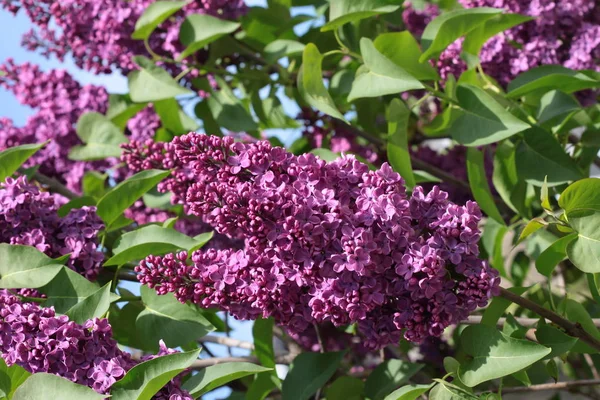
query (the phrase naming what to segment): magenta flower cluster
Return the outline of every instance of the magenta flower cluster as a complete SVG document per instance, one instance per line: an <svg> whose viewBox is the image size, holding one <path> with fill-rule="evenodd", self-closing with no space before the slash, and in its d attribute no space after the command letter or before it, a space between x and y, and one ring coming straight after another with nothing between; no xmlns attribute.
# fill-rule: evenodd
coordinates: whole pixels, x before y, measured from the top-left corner
<svg viewBox="0 0 600 400"><path fill-rule="evenodd" d="M490 39L483 47L480 58L484 71L504 85L520 73L541 65L552 64L559 64L572 69L592 69L600 72L600 3L594 0L460 0L461 5L466 8L483 7L501 8L509 12L532 16L534 20L515 27ZM444 77L451 73L458 75L467 67L460 57L461 45L460 40L451 45L440 57L438 64ZM409 30L420 36L429 18L438 15L437 6L430 6L420 11L409 6L404 13L404 19Z"/></svg>
<svg viewBox="0 0 600 400"><path fill-rule="evenodd" d="M120 350L112 336L112 328L106 319L92 319L81 325L69 320L67 316L57 316L53 308L42 308L34 303L22 303L15 297L3 291L0 295L0 354L8 366L17 365L32 373L43 372L57 375L79 384L87 386L102 394L107 394L113 384L124 376L128 370L137 364L130 354ZM179 387L181 376L178 376L164 387L153 399L158 400L192 400L191 396ZM158 356L174 352L161 344L161 351Z"/></svg>
<svg viewBox="0 0 600 400"><path fill-rule="evenodd" d="M24 127L16 127L9 118L0 118L0 150L23 144L40 143L50 140L48 144L31 158L25 166L38 166L41 173L57 179L73 191L79 192L82 179L85 172L92 169L101 170L108 168L109 164L105 161L93 162L81 162L69 160L68 155L73 146L82 144L75 130L76 122L83 113L95 111L104 114L108 103L108 94L103 87L91 85L82 86L64 70L41 71L38 66L27 63L16 65L10 58L4 65L0 65L0 87L12 92L20 103L36 110L35 114L29 117Z"/></svg>
<svg viewBox="0 0 600 400"><path fill-rule="evenodd" d="M24 176L17 179L7 178L5 182L0 185L0 242L5 243L33 246L50 257L56 258L70 253L67 265L74 270L89 279L94 279L99 272L103 258L103 253L99 251L97 234L99 230L103 229L103 225L95 211L95 207L84 207L72 210L63 219L57 215L58 205L53 195L40 191L38 187L28 183Z"/></svg>
<svg viewBox="0 0 600 400"><path fill-rule="evenodd" d="M145 10L155 0L63 0L59 1L47 0L0 0L0 6L15 14L22 9L36 27L25 34L22 41L27 50L39 51L46 56L55 56L61 60L70 54L78 67L97 73L109 73L116 69L125 72L136 68L131 56L148 54L142 41L131 38L136 22ZM149 43L155 52L175 57L181 49L178 38L179 28L185 16L194 13L208 13L221 18L236 19L247 10L243 0L197 0L187 4L184 9L159 27L150 38Z"/></svg>
<svg viewBox="0 0 600 400"><path fill-rule="evenodd" d="M220 307L242 320L271 316L292 331L300 333L313 323L330 322L337 326L357 323L367 347L376 348L399 341L402 331L407 339L418 342L429 336L439 336L447 326L459 322L477 307L484 306L498 290L499 274L478 257L480 209L472 202L459 206L448 201L447 194L436 187L426 194L419 186L407 197L401 177L386 164L376 171L370 171L366 165L347 155L329 164L310 154L295 156L264 141L250 144L236 143L233 139L194 134L174 138L167 149L164 168L171 168L171 161L176 160L186 167L194 182L180 196L193 215L201 216L220 233L246 239L245 250L199 251L192 254L192 263L188 266L185 253L149 257L136 267L141 282L156 289L159 294L173 292L180 301L191 301L204 307ZM151 167L156 152L142 157L129 157L135 167Z"/></svg>

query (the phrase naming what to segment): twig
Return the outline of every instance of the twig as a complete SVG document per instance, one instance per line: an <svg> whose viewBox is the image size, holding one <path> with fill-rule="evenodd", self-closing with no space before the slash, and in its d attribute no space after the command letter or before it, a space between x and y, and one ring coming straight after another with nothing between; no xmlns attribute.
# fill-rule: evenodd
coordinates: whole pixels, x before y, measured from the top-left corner
<svg viewBox="0 0 600 400"><path fill-rule="evenodd" d="M254 344L250 342L243 341L232 338L219 336L209 335L199 339L199 342L204 343L212 343L219 344L224 346L245 349L250 350L254 350Z"/></svg>
<svg viewBox="0 0 600 400"><path fill-rule="evenodd" d="M202 369L211 366L219 364L234 362L247 362L256 364L260 364L260 361L256 357L250 356L245 357L221 357L199 360L195 361L191 366L192 369ZM291 364L297 355L298 354L289 353L284 355L278 356L275 360L277 364Z"/></svg>
<svg viewBox="0 0 600 400"><path fill-rule="evenodd" d="M552 383L518 387L506 387L503 389L503 393L513 393L532 392L554 390L566 390L574 388L590 386L600 385L600 379L590 379L588 380L582 380Z"/></svg>
<svg viewBox="0 0 600 400"><path fill-rule="evenodd" d="M564 329L567 334L580 339L597 350L600 350L600 341L595 338L582 328L580 324L574 323L547 309L525 298L511 292L503 288L500 288L500 296L524 308L534 312L542 317L547 319Z"/></svg>
<svg viewBox="0 0 600 400"><path fill-rule="evenodd" d="M124 271L119 271L118 274L118 278L121 280L136 282L139 282L135 273Z"/></svg>
<svg viewBox="0 0 600 400"><path fill-rule="evenodd" d="M55 179L44 175L36 171L32 176L34 180L47 187L51 191L55 193L59 194L71 200L72 199L79 197L79 196L71 191L65 186L61 183Z"/></svg>

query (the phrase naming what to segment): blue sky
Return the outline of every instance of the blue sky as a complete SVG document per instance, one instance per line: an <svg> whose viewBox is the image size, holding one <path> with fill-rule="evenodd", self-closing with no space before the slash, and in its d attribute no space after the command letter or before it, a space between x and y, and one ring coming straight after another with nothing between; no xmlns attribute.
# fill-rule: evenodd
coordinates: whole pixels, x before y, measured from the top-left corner
<svg viewBox="0 0 600 400"><path fill-rule="evenodd" d="M4 10L0 10L0 63L11 57L18 63L29 62L40 65L43 70L48 70L58 68L66 69L82 84L93 84L105 86L110 93L123 93L127 91L127 82L126 78L117 74L108 76L97 76L77 68L69 58L62 63L53 58L49 59L23 49L20 45L22 35L31 28L30 21L23 13L19 13L16 17ZM28 107L21 105L16 101L13 95L5 90L0 89L0 116L11 118L18 127L26 122L27 117L34 112ZM252 340L251 330L252 324L248 322L231 321L232 329L231 336L244 340ZM223 389L212 395L206 395L205 399L225 398L229 390ZM224 356L228 355L223 347L213 345L209 348L217 355ZM267 0L246 0L248 5L265 5ZM233 355L246 355L247 351L234 350Z"/></svg>

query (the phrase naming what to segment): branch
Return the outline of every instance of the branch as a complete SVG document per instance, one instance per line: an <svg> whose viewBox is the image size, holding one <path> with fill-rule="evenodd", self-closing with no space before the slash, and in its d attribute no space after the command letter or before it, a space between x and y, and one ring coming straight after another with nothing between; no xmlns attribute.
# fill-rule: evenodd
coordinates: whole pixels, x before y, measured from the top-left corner
<svg viewBox="0 0 600 400"><path fill-rule="evenodd" d="M221 357L198 360L194 362L191 366L192 369L201 369L219 364L235 362L247 362L256 364L260 364L260 362L257 358L252 356L246 357ZM291 364L297 355L293 353L289 353L275 358L276 364Z"/></svg>
<svg viewBox="0 0 600 400"><path fill-rule="evenodd" d="M55 179L44 175L36 171L33 175L33 179L41 184L46 186L49 190L53 192L61 195L71 200L72 199L79 197L79 196L71 191L65 186L61 183Z"/></svg>
<svg viewBox="0 0 600 400"><path fill-rule="evenodd" d="M600 379L589 379L587 380L582 380L562 382L556 383L540 384L528 386L516 387L507 387L503 388L502 393L511 393L532 392L554 390L566 390L580 387L600 385Z"/></svg>
<svg viewBox="0 0 600 400"><path fill-rule="evenodd" d="M239 348L243 349L254 350L254 344L249 342L238 340L233 338L217 336L209 335L199 339L199 342L204 343L213 343L223 345L223 346Z"/></svg>
<svg viewBox="0 0 600 400"><path fill-rule="evenodd" d="M525 298L515 294L503 288L500 288L500 296L524 308L534 312L542 317L547 319L564 329L567 334L580 339L595 349L600 351L600 341L595 338L582 328L579 323L574 323L562 317L554 312L543 307Z"/></svg>

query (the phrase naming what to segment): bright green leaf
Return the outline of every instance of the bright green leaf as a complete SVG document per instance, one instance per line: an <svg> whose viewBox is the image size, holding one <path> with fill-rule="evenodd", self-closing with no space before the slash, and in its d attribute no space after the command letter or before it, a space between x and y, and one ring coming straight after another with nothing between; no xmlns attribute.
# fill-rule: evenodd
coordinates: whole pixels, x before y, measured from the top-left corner
<svg viewBox="0 0 600 400"><path fill-rule="evenodd" d="M111 388L111 400L149 400L165 385L173 378L190 366L198 357L200 350L189 351L191 352L176 353L159 357L148 361L143 362L135 366L120 380L115 383Z"/></svg>
<svg viewBox="0 0 600 400"><path fill-rule="evenodd" d="M57 312L63 314L73 307L101 289L97 283L93 283L70 268L63 267L48 284L38 289L48 297L44 304L45 307L54 307Z"/></svg>
<svg viewBox="0 0 600 400"><path fill-rule="evenodd" d="M466 35L462 47L463 51L472 55L478 56L481 49L488 40L497 34L507 30L515 26L534 19L532 17L523 15L506 13L504 14L495 15L491 18L486 20L483 24L478 25L477 27Z"/></svg>
<svg viewBox="0 0 600 400"><path fill-rule="evenodd" d="M73 400L103 400L106 396L98 393L86 386L76 384L64 378L52 374L42 373L35 373L28 377L19 387L15 392L11 400L35 400L50 399Z"/></svg>
<svg viewBox="0 0 600 400"><path fill-rule="evenodd" d="M172 15L186 5L186 1L156 1L148 6L143 13L138 19L136 23L134 32L132 34L132 39L147 39L155 29L155 28Z"/></svg>
<svg viewBox="0 0 600 400"><path fill-rule="evenodd" d="M38 288L47 284L56 276L63 266L33 247L17 245L3 244L0 244L0 288L9 288L13 289L22 288Z"/></svg>
<svg viewBox="0 0 600 400"><path fill-rule="evenodd" d="M484 325L474 325L466 327L461 334L461 344L464 351L473 358L469 361L462 364L459 370L459 379L469 387L473 387L481 383L517 372L540 360L550 353L551 349L545 347L527 340L515 339L505 335L494 328Z"/></svg>
<svg viewBox="0 0 600 400"><path fill-rule="evenodd" d="M418 43L409 31L386 33L380 35L375 39L374 44L375 48L384 56L402 68L410 75L419 80L435 80L439 79L439 75L436 70L427 62L418 62L422 53Z"/></svg>
<svg viewBox="0 0 600 400"><path fill-rule="evenodd" d="M182 111L176 99L172 98L159 101L154 103L154 107L161 120L162 126L166 128L176 136L189 133L197 130L199 126L194 119L191 118Z"/></svg>
<svg viewBox="0 0 600 400"><path fill-rule="evenodd" d="M428 391L432 388L433 384L427 385L420 385L414 384L405 386L389 394L384 400L415 400Z"/></svg>
<svg viewBox="0 0 600 400"><path fill-rule="evenodd" d="M553 271L558 264L567 257L567 247L577 236L577 234L572 234L561 238L556 241L541 253L535 262L536 268L539 273L547 277L551 276Z"/></svg>
<svg viewBox="0 0 600 400"><path fill-rule="evenodd" d="M181 42L186 48L178 58L181 60L189 56L225 35L235 32L240 27L240 23L220 19L207 14L192 14L187 17L181 25L179 37Z"/></svg>
<svg viewBox="0 0 600 400"><path fill-rule="evenodd" d="M504 221L496 205L489 186L486 175L486 171L484 163L484 153L475 148L468 148L467 153L467 167L469 183L474 197L477 202L483 211L490 217L504 225Z"/></svg>
<svg viewBox="0 0 600 400"><path fill-rule="evenodd" d="M214 389L224 385L232 381L251 375L262 373L267 371L271 371L271 368L266 368L255 364L244 362L234 362L230 363L219 364L202 369L197 374L193 376L184 383L183 388L189 392L193 398L197 398L206 393Z"/></svg>
<svg viewBox="0 0 600 400"><path fill-rule="evenodd" d="M379 97L384 95L401 93L410 90L424 88L421 83L398 65L380 53L375 47L372 41L367 38L362 38L360 42L361 53L364 60L364 68L358 70L350 93L348 97L348 102L361 98Z"/></svg>
<svg viewBox="0 0 600 400"><path fill-rule="evenodd" d="M116 186L99 200L97 206L97 215L109 226L129 207L142 196L170 174L170 171L152 170L145 170L134 175Z"/></svg>
<svg viewBox="0 0 600 400"><path fill-rule="evenodd" d="M519 97L535 91L542 91L559 90L566 93L571 93L585 89L595 88L600 87L600 81L581 72L572 70L559 65L544 65L539 67L531 69L519 75L509 83L507 96L511 98Z"/></svg>
<svg viewBox="0 0 600 400"><path fill-rule="evenodd" d="M546 93L542 96L537 114L537 119L540 124L551 120L557 117L562 116L582 108L574 97L558 90L553 90Z"/></svg>
<svg viewBox="0 0 600 400"><path fill-rule="evenodd" d="M280 59L284 57L297 55L303 53L306 44L293 40L279 39L269 43L265 48L264 52L266 60L273 63Z"/></svg>
<svg viewBox="0 0 600 400"><path fill-rule="evenodd" d="M571 226L577 233L577 237L567 244L567 253L568 257L575 266L582 271L588 273L600 273L600 232L598 229L600 222L600 211L588 209L571 210L568 214L569 222Z"/></svg>
<svg viewBox="0 0 600 400"><path fill-rule="evenodd" d="M468 84L459 84L456 93L458 101L462 111L452 125L452 134L453 138L463 145L470 146L480 146L490 144L512 136L529 128L530 125L522 121L503 108L494 98L479 87Z"/></svg>
<svg viewBox="0 0 600 400"><path fill-rule="evenodd" d="M371 17L379 14L390 13L398 10L404 0L337 0L331 2L329 7L330 11L329 16L329 22L324 25L321 29L322 32L334 30L347 23Z"/></svg>
<svg viewBox="0 0 600 400"><path fill-rule="evenodd" d="M136 63L141 64L141 69L130 72L128 76L128 84L131 100L138 103L152 102L172 98L180 95L193 94L191 90L181 87L171 76L168 72L161 68L154 65L148 60L140 57L136 57Z"/></svg>
<svg viewBox="0 0 600 400"><path fill-rule="evenodd" d="M600 211L600 179L594 178L586 178L573 183L563 191L559 199L559 206L563 208L567 214L571 211L582 209L590 209Z"/></svg>
<svg viewBox="0 0 600 400"><path fill-rule="evenodd" d="M529 221L523 229L520 234L517 243L521 242L534 233L545 226L545 222L544 224L543 221L544 220L534 219L530 221Z"/></svg>
<svg viewBox="0 0 600 400"><path fill-rule="evenodd" d="M94 293L87 297L67 311L66 314L70 320L83 325L89 319L102 317L108 310L111 300L111 294L110 290L111 284L110 282Z"/></svg>
<svg viewBox="0 0 600 400"><path fill-rule="evenodd" d="M0 182L2 182L11 175L34 154L49 142L38 144L28 144L19 146L11 147L1 152L0 153Z"/></svg>

